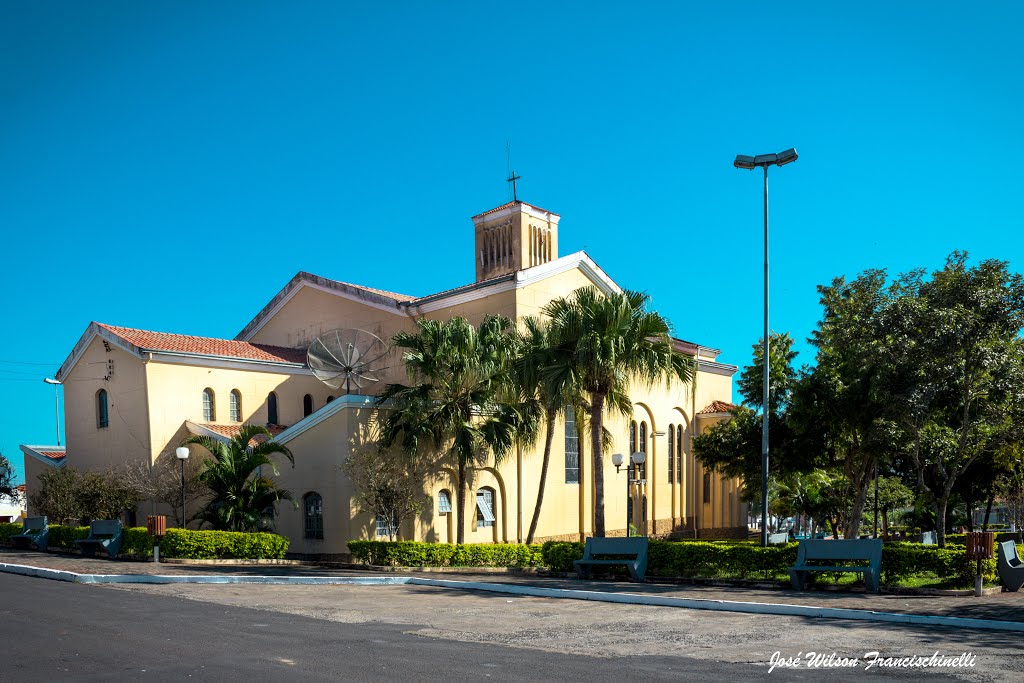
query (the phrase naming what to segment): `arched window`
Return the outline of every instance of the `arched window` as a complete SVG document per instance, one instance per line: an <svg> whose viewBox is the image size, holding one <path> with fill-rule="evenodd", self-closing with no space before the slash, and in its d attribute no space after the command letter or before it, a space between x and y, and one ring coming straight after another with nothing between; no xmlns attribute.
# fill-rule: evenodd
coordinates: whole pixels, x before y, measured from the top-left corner
<svg viewBox="0 0 1024 683"><path fill-rule="evenodd" d="M568 484L579 484L579 435L577 431L575 420L575 415L573 406L566 406L565 411L565 431L564 435L565 451L565 482Z"/></svg>
<svg viewBox="0 0 1024 683"><path fill-rule="evenodd" d="M335 400L335 397L332 395L328 395L326 399L326 403L329 403Z"/></svg>
<svg viewBox="0 0 1024 683"><path fill-rule="evenodd" d="M711 495L712 479L710 471L706 471L703 476L703 504L711 504Z"/></svg>
<svg viewBox="0 0 1024 683"><path fill-rule="evenodd" d="M638 450L646 454L647 452L647 425L645 421L640 422L639 441L639 446ZM646 470L647 462L645 457L644 462L638 467L640 479L646 479Z"/></svg>
<svg viewBox="0 0 1024 683"><path fill-rule="evenodd" d="M668 443L668 447L667 451L668 455L668 479L669 483L673 483L675 480L675 426L671 424L667 428Z"/></svg>
<svg viewBox="0 0 1024 683"><path fill-rule="evenodd" d="M323 515L322 498L319 493L311 492L305 495L303 499L304 505L304 537L307 539L316 539L321 540L324 538L323 531Z"/></svg>
<svg viewBox="0 0 1024 683"><path fill-rule="evenodd" d="M633 420L630 424L629 433L629 452L626 456L627 460L633 453L638 451L637 436L637 423Z"/></svg>
<svg viewBox="0 0 1024 683"><path fill-rule="evenodd" d="M109 427L108 396L105 389L100 389L96 395L96 404L97 428L105 428Z"/></svg>
<svg viewBox="0 0 1024 683"><path fill-rule="evenodd" d="M208 422L212 422L216 420L214 392L209 388L203 389L202 398L203 419Z"/></svg>
<svg viewBox="0 0 1024 683"><path fill-rule="evenodd" d="M267 402L268 408L268 424L273 424L275 425L279 423L278 414L278 399L275 392L271 392L268 396Z"/></svg>
<svg viewBox="0 0 1024 683"><path fill-rule="evenodd" d="M448 490L441 490L438 495L438 513L441 515L446 515L452 513L451 495Z"/></svg>
<svg viewBox="0 0 1024 683"><path fill-rule="evenodd" d="M476 528L494 527L495 523L494 502L495 498L493 489L489 488L482 488L477 491L476 498Z"/></svg>
<svg viewBox="0 0 1024 683"><path fill-rule="evenodd" d="M676 430L676 481L682 483L683 461L683 425L677 425Z"/></svg>
<svg viewBox="0 0 1024 683"><path fill-rule="evenodd" d="M313 399L310 394L306 394L303 398L303 416L305 417L310 415L313 411Z"/></svg>
<svg viewBox="0 0 1024 683"><path fill-rule="evenodd" d="M241 396L240 393L237 389L230 391L229 398L229 414L231 422L242 422Z"/></svg>

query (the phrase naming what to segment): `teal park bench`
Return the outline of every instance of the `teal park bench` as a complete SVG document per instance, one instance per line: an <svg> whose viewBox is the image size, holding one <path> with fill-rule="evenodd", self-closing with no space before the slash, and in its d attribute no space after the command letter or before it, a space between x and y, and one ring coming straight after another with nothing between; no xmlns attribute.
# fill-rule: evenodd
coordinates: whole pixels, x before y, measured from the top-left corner
<svg viewBox="0 0 1024 683"><path fill-rule="evenodd" d="M1005 591L1016 592L1024 585L1024 564L1018 554L1016 544L1012 539L998 543L997 571Z"/></svg>
<svg viewBox="0 0 1024 683"><path fill-rule="evenodd" d="M25 518L21 533L10 537L10 541L15 547L26 548L30 547L30 544L34 544L39 551L47 551L49 530L47 516Z"/></svg>
<svg viewBox="0 0 1024 683"><path fill-rule="evenodd" d="M800 542L796 564L789 569L792 586L798 590L804 590L807 574L811 572L863 572L866 589L870 592L878 593L882 552L882 541L878 539L852 539L850 540L804 540ZM867 561L867 565L857 565L841 564L856 561Z"/></svg>
<svg viewBox="0 0 1024 683"><path fill-rule="evenodd" d="M85 539L76 540L75 544L82 550L83 555L92 556L97 550L102 549L106 551L110 558L115 558L119 553L123 538L121 520L93 520L90 525L89 536Z"/></svg>
<svg viewBox="0 0 1024 683"><path fill-rule="evenodd" d="M629 570L632 580L636 582L642 581L646 571L648 556L648 537L612 538L601 538L591 537L586 539L584 554L582 559L574 561L574 567L579 578L590 579L593 566L624 566ZM617 559L608 559L608 556L624 556ZM600 556L606 559L596 559Z"/></svg>

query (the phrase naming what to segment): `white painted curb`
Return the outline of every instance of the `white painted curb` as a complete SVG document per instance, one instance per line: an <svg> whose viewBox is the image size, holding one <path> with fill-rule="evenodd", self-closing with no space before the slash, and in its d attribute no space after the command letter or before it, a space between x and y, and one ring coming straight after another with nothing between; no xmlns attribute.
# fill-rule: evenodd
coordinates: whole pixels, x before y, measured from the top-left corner
<svg viewBox="0 0 1024 683"><path fill-rule="evenodd" d="M731 612L855 620L974 629L1024 632L1024 623L982 619L894 613L844 608L819 607L800 605L684 598L665 596L540 587L527 585L463 581L397 576L375 577L313 576L305 577L240 575L235 576L171 575L117 575L83 574L24 565L0 563L0 572L69 582L95 584L167 584L176 583L211 584L341 585L401 585L406 584L539 597Z"/></svg>

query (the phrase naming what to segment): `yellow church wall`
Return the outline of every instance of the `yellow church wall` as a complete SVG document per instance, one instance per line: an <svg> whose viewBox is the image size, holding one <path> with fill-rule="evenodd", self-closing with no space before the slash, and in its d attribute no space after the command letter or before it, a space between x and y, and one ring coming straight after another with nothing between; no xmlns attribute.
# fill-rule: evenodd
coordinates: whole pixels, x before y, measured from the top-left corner
<svg viewBox="0 0 1024 683"><path fill-rule="evenodd" d="M311 375L283 373L279 371L262 371L255 365L249 370L159 362L146 363L146 374L150 399L151 440L154 445L152 457L157 458L163 453L170 453L181 443L183 420L204 423L202 393L207 387L213 391L215 400L215 424L241 424L231 420L229 406L231 390L238 390L241 395L242 423L266 424L268 420L268 396L272 391L278 396L278 423L290 426L303 418L303 398L306 393L312 395L314 411L324 405L328 396L339 394Z"/></svg>
<svg viewBox="0 0 1024 683"><path fill-rule="evenodd" d="M572 269L546 278L516 291L516 311L519 317L531 315L540 317L543 307L553 299L569 295L578 288L595 285L578 267Z"/></svg>
<svg viewBox="0 0 1024 683"><path fill-rule="evenodd" d="M149 397L143 364L139 358L111 344L108 352L101 339L96 338L88 346L72 370L63 378L65 428L67 453L67 466L83 471L109 469L134 460L148 461L151 451L147 410ZM97 395L100 390L106 390L108 397L108 427L98 428L97 411ZM113 370L105 380L110 368L108 361L113 361Z"/></svg>
<svg viewBox="0 0 1024 683"><path fill-rule="evenodd" d="M33 488L33 484L38 481L39 475L46 471L51 471L52 467L44 463L33 457L25 455L24 460L24 473L27 491L30 495L34 492ZM37 511L33 509L29 501L24 501L23 504L29 516L37 515Z"/></svg>

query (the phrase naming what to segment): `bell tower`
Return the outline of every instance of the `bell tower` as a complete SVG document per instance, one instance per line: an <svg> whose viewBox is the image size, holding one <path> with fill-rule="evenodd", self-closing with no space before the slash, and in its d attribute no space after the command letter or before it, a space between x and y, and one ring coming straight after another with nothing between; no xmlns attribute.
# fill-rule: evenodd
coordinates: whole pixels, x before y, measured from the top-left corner
<svg viewBox="0 0 1024 683"><path fill-rule="evenodd" d="M558 258L558 230L559 215L518 200L513 201L472 217L475 233L476 282L543 264Z"/></svg>

